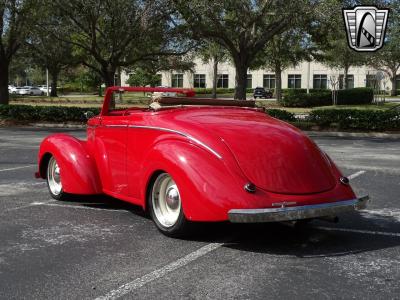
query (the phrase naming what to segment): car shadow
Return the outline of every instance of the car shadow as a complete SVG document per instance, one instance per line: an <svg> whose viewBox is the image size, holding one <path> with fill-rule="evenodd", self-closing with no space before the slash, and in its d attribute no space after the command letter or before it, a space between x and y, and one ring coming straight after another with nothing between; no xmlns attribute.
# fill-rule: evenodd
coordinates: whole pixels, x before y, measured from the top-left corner
<svg viewBox="0 0 400 300"><path fill-rule="evenodd" d="M336 224L329 223L316 220L300 226L284 223L244 224L233 224L229 222L201 223L194 223L190 234L179 239L190 241L209 243L222 243L223 247L240 251L306 258L342 256L385 249L400 246L400 236L379 234L380 231L389 232L400 231L400 223L396 218L388 217L384 220L386 229L377 226L375 222L359 213L355 212L343 215L343 221ZM104 195L95 196L73 196L67 201L63 201L64 204L74 205L107 210L126 210L139 217L150 218L139 206Z"/></svg>

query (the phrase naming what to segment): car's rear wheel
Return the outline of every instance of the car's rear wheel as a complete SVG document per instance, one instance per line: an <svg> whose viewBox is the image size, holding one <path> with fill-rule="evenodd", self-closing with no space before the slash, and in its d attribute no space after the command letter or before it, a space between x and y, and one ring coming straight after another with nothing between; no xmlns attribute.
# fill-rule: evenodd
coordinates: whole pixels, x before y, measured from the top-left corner
<svg viewBox="0 0 400 300"><path fill-rule="evenodd" d="M186 219L183 212L181 196L177 184L168 173L161 173L155 179L149 194L149 207L151 216L156 226L163 234L174 237L182 236L188 233L189 223Z"/></svg>
<svg viewBox="0 0 400 300"><path fill-rule="evenodd" d="M53 198L57 200L64 200L67 196L65 192L63 190L61 178L60 168L54 156L51 156L48 163L47 168L47 183L49 191L52 197Z"/></svg>

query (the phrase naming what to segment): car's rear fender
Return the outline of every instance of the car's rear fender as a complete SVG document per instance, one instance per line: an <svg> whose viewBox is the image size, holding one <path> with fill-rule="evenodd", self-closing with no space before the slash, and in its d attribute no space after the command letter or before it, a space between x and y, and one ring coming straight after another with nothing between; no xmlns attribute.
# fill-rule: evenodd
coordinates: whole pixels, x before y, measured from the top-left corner
<svg viewBox="0 0 400 300"><path fill-rule="evenodd" d="M46 171L48 161L51 156L54 156L60 168L60 174L64 192L74 194L98 194L102 192L101 181L100 181L96 165L92 155L88 152L86 141L82 141L69 135L63 134L55 134L44 139L41 144L39 152L39 176L44 179L47 177Z"/></svg>
<svg viewBox="0 0 400 300"><path fill-rule="evenodd" d="M141 199L147 199L152 182L155 178L154 175L160 172L166 172L170 174L177 183L183 201L183 208L185 215L189 220L198 221L220 221L227 220L227 208L232 206L234 202L244 201L249 194L242 188L247 181L242 177L236 175L234 170L226 166L227 161L218 157L196 145L183 141L171 140L157 143L147 156L142 167L143 175L140 186L143 187L141 194ZM143 204L144 208L148 204L144 202Z"/></svg>

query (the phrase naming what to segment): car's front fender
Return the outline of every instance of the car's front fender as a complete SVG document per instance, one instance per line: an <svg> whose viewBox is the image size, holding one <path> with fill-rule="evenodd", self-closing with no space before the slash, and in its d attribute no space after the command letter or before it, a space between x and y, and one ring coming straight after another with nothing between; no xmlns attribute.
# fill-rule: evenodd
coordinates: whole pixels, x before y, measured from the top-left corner
<svg viewBox="0 0 400 300"><path fill-rule="evenodd" d="M60 174L64 192L74 194L97 194L102 193L101 181L100 181L96 165L94 159L87 149L86 142L65 134L56 134L48 137L43 140L40 146L39 155L39 176L44 179L47 177L46 171L47 167L47 163L50 157L54 156L60 168Z"/></svg>

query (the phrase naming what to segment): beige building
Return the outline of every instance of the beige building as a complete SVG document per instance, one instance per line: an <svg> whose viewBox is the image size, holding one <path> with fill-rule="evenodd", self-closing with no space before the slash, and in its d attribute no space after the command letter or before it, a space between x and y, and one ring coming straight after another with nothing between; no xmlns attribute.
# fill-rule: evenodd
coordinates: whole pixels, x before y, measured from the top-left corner
<svg viewBox="0 0 400 300"><path fill-rule="evenodd" d="M317 62L303 62L295 67L287 69L282 72L282 88L302 88L306 89L321 88L332 88L332 82L337 81L337 85L342 89L343 81L343 71L338 69L333 69ZM159 85L162 86L192 88L212 88L213 68L212 63L205 64L200 60L195 60L196 64L194 72L181 72L173 70L161 73ZM349 69L348 84L348 88L370 86L371 77L373 78L377 71L369 67L355 67ZM249 70L248 75L248 87L254 88L256 87L275 88L275 75L273 71L265 69L258 70ZM230 63L220 63L218 70L219 77L218 82L218 88L235 88L235 67ZM386 78L382 82L382 88L391 89L390 79ZM122 73L122 83L126 83L129 75ZM400 88L400 75L397 82Z"/></svg>

